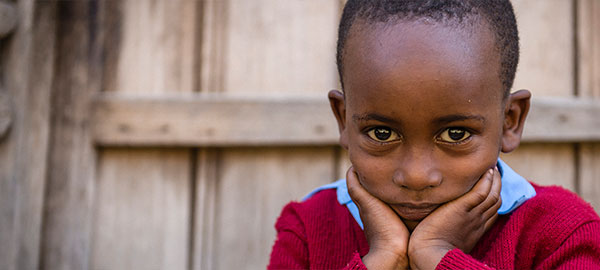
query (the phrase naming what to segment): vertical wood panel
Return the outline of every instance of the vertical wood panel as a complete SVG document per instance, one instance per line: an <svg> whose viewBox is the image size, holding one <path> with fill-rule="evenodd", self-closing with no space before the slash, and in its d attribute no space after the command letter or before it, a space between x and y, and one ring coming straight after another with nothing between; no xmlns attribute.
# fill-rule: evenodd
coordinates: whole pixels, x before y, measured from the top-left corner
<svg viewBox="0 0 600 270"><path fill-rule="evenodd" d="M572 144L522 144L519 148L512 153L506 154L502 154L501 157L509 166L528 180L543 185L560 185L575 192L575 183L574 179L575 171L575 167L573 162L574 150Z"/></svg>
<svg viewBox="0 0 600 270"><path fill-rule="evenodd" d="M216 261L214 248L216 235L216 218L218 189L217 191L219 167L219 150L213 149L203 149L198 151L197 155L196 176L196 197L195 214L194 243L192 251L195 256L192 256L192 269L215 269L215 265Z"/></svg>
<svg viewBox="0 0 600 270"><path fill-rule="evenodd" d="M521 45L520 61L513 89L529 89L533 94L533 98L544 96L568 97L573 95L574 78L573 13L573 0L555 0L541 1L515 0L513 3L517 17L517 23L520 31ZM540 144L538 145L523 145L513 153L503 156L509 165L529 180L545 184L558 184L571 189L575 188L575 159L573 146L562 144Z"/></svg>
<svg viewBox="0 0 600 270"><path fill-rule="evenodd" d="M600 99L600 2L596 0L578 0L578 43L579 47L578 64L578 77L579 95L584 98L591 98ZM580 146L579 161L580 192L583 198L592 204L596 211L600 213L600 142L584 144Z"/></svg>
<svg viewBox="0 0 600 270"><path fill-rule="evenodd" d="M201 91L243 95L254 95L317 94L325 99L328 90L337 86L335 63L336 26L339 14L339 1L290 1L262 0L254 1L228 0L224 1L205 1L202 37L203 42L201 71L202 75ZM214 269L264 269L275 237L274 222L285 203L298 198L318 185L332 181L335 176L335 152L334 148L316 149L292 149L271 148L267 149L226 149L222 152L217 182L218 189L215 243L212 247ZM195 250L194 257L203 257ZM207 232L199 228L195 232Z"/></svg>
<svg viewBox="0 0 600 270"><path fill-rule="evenodd" d="M190 205L190 184L189 151L175 150L156 150L109 149L100 152L101 160L98 165L96 210L94 219L93 252L90 269L187 269L187 260Z"/></svg>
<svg viewBox="0 0 600 270"><path fill-rule="evenodd" d="M95 211L93 253L91 269L187 269L189 265L190 234L192 195L192 157L189 150L150 149L146 150L120 149L105 149L99 153L97 205ZM199 1L153 1L134 0L121 2L99 1L100 7L106 9L104 28L110 28L112 23L120 29L106 29L104 41L118 41L118 53L108 52L109 60L104 68L103 90L142 96L179 92L193 92L195 85L194 57L196 42L195 33ZM107 48L111 49L111 44L106 43Z"/></svg>
<svg viewBox="0 0 600 270"><path fill-rule="evenodd" d="M267 264L270 251L275 239L274 224L284 205L292 200L298 200L313 189L318 186L333 180L332 163L332 149L250 149L228 150L221 161L217 203L217 233L215 259L215 269L264 269Z"/></svg>
<svg viewBox="0 0 600 270"><path fill-rule="evenodd" d="M39 269L39 253L41 238L42 212L46 171L46 156L48 152L48 136L50 128L50 97L54 64L55 34L55 20L56 4L51 2L18 1L17 6L19 28L11 35L0 39L0 94L7 98L6 102L11 104L12 114L12 126L7 135L0 140L0 268L5 270L28 269Z"/></svg>
<svg viewBox="0 0 600 270"><path fill-rule="evenodd" d="M335 59L336 26L338 18L339 7L337 1L308 1L294 0L288 1L266 0L247 1L239 0L229 0L226 18L226 41L223 56L224 91L228 93L242 91L264 94L294 93L298 94L317 93L325 96L328 90L337 86Z"/></svg>
<svg viewBox="0 0 600 270"><path fill-rule="evenodd" d="M514 85L514 89L529 89L536 96L561 96L572 95L574 78L573 53L573 0L547 0L543 1L513 0L521 42L521 50L519 66Z"/></svg>
<svg viewBox="0 0 600 270"><path fill-rule="evenodd" d="M89 121L88 109L91 97L97 90L94 76L90 76L90 70L96 65L90 65L90 61L96 56L97 46L90 40L89 27L92 19L87 15L92 2L72 1L58 1L57 6L57 15L60 19L57 23L56 55L55 72L51 96L51 130L47 160L48 170L45 195L43 237L41 248L41 269L87 269L89 265L90 234L93 201L95 162L95 152L91 144L90 133L86 126Z"/></svg>
<svg viewBox="0 0 600 270"><path fill-rule="evenodd" d="M122 33L117 67L112 67L117 69L116 84L116 89L105 89L140 93L146 94L160 94L166 91L175 92L192 92L194 84L194 60L196 41L195 30L197 17L196 16L198 1L157 1L132 0L122 2L123 10L121 28Z"/></svg>

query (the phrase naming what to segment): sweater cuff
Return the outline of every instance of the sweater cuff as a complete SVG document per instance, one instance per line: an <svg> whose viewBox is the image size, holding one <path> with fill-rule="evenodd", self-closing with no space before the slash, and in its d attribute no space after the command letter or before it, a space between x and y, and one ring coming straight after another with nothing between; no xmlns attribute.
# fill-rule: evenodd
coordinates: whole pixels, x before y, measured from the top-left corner
<svg viewBox="0 0 600 270"><path fill-rule="evenodd" d="M366 266L364 265L358 252L354 252L354 253L350 262L348 263L344 269L345 270L367 270Z"/></svg>
<svg viewBox="0 0 600 270"><path fill-rule="evenodd" d="M494 269L466 254L459 249L456 248L446 253L436 268L436 270L443 270L466 269L479 269L490 270Z"/></svg>

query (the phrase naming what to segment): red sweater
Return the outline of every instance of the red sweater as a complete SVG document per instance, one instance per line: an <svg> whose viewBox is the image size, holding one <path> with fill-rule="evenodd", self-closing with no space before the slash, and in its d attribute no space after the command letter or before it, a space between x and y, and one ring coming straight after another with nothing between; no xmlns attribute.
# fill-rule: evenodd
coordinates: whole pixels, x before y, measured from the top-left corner
<svg viewBox="0 0 600 270"><path fill-rule="evenodd" d="M526 202L510 214L499 216L496 223L480 240L468 255L457 249L447 252L436 269L600 269L600 219L591 206L571 192L559 187L543 187L534 185L537 195ZM345 206L338 204L335 190L323 190L302 203L291 202L283 210L276 224L277 236L271 255L269 269L366 269L360 258L369 252L369 247L363 232Z"/></svg>

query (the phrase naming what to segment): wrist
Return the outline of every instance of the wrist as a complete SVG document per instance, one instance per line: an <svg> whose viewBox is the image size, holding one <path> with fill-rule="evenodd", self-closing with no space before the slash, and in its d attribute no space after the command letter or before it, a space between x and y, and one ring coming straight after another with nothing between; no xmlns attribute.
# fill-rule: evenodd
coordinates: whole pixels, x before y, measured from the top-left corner
<svg viewBox="0 0 600 270"><path fill-rule="evenodd" d="M367 255L362 258L363 264L369 269L408 269L408 258L405 252L403 256L402 254L387 250L383 250L371 249Z"/></svg>
<svg viewBox="0 0 600 270"><path fill-rule="evenodd" d="M456 247L445 243L432 243L431 245L415 246L410 246L408 251L408 255L410 262L411 269L417 269L421 270L430 269L435 269L445 255L450 251Z"/></svg>

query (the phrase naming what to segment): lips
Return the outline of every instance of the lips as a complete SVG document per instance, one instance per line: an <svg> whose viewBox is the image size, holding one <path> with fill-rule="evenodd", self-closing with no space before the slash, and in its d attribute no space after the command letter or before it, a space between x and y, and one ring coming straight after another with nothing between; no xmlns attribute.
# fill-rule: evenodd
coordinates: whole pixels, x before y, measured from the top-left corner
<svg viewBox="0 0 600 270"><path fill-rule="evenodd" d="M425 218L439 206L438 204L418 204L405 203L401 204L395 204L391 205L395 212L401 217L406 220L415 221L419 221Z"/></svg>

